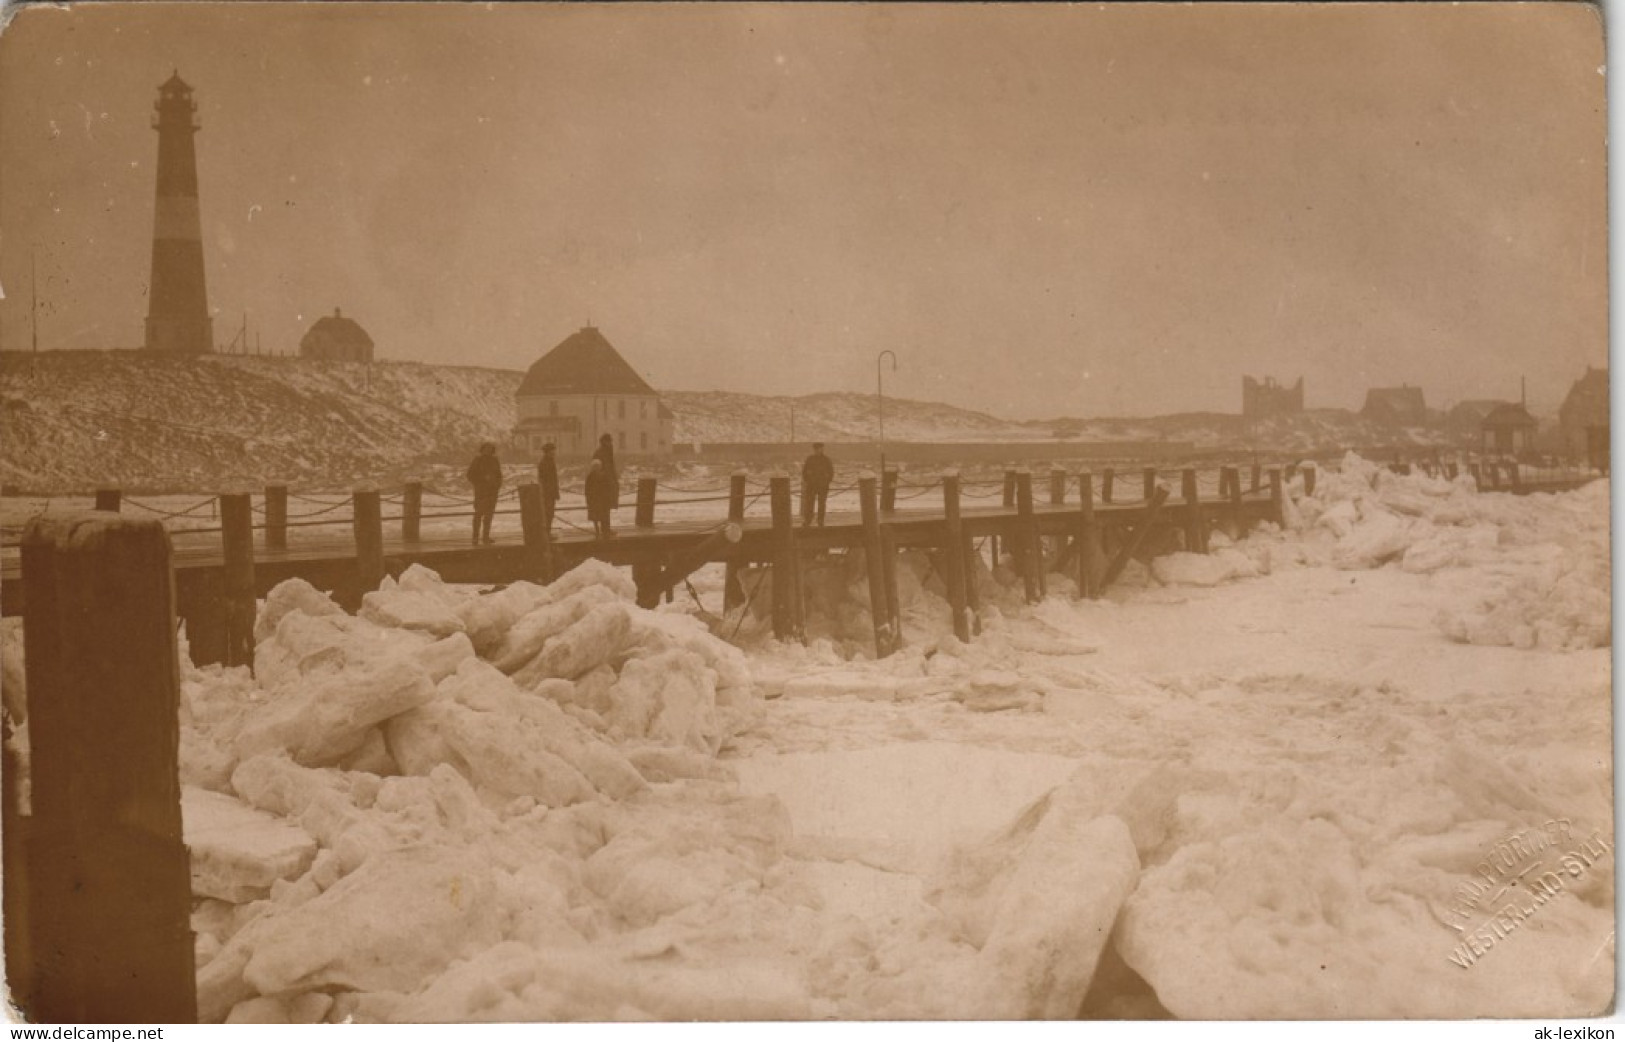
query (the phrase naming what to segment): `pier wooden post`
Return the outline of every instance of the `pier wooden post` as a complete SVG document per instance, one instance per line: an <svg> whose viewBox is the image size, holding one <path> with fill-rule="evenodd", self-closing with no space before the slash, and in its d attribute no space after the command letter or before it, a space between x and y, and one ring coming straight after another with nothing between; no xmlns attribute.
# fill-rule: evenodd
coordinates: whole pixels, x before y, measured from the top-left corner
<svg viewBox="0 0 1625 1042"><path fill-rule="evenodd" d="M1147 503L1153 498L1157 485L1158 473L1155 467L1145 467L1143 471L1143 498Z"/></svg>
<svg viewBox="0 0 1625 1042"><path fill-rule="evenodd" d="M287 548L287 522L288 490L286 485L266 485L264 492L265 516L264 545L267 550L282 550Z"/></svg>
<svg viewBox="0 0 1625 1042"><path fill-rule="evenodd" d="M652 476L638 477L636 489L635 526L641 528L652 527L654 523L657 486L656 478Z"/></svg>
<svg viewBox="0 0 1625 1042"><path fill-rule="evenodd" d="M900 613L900 599L897 578L898 553L894 533L889 525L882 525L880 529L881 539L883 583L886 601L886 608L892 651L901 648L903 643Z"/></svg>
<svg viewBox="0 0 1625 1042"><path fill-rule="evenodd" d="M1107 588L1120 577L1128 562L1144 543L1153 527L1168 496L1168 490L1159 486L1143 511L1141 519L1128 541L1118 548L1099 584L1101 590Z"/></svg>
<svg viewBox="0 0 1625 1042"><path fill-rule="evenodd" d="M1269 468L1269 482L1271 502L1271 516L1276 524L1284 526L1284 491L1282 470L1279 466Z"/></svg>
<svg viewBox="0 0 1625 1042"><path fill-rule="evenodd" d="M253 661L256 606L251 496L245 492L220 495L222 525L223 581L222 613L225 630L224 664L228 666L251 665Z"/></svg>
<svg viewBox="0 0 1625 1042"><path fill-rule="evenodd" d="M98 488L95 493L95 510L116 513L120 511L122 494L119 488Z"/></svg>
<svg viewBox="0 0 1625 1042"><path fill-rule="evenodd" d="M736 560L731 559L725 563L724 608L725 613L743 605L747 600L739 574L740 566ZM747 475L745 471L736 471L730 475L730 482L728 516L729 520L743 525L745 510L745 498Z"/></svg>
<svg viewBox="0 0 1625 1042"><path fill-rule="evenodd" d="M531 482L518 486L518 496L525 553L527 577L535 582L546 583L553 579L551 534L539 484Z"/></svg>
<svg viewBox="0 0 1625 1042"><path fill-rule="evenodd" d="M1475 484L1476 490L1482 491L1484 487L1483 476L1480 463L1476 462L1469 462L1468 466L1470 474Z"/></svg>
<svg viewBox="0 0 1625 1042"><path fill-rule="evenodd" d="M790 480L787 475L777 474L770 477L770 503L774 536L773 583L772 581L774 636L780 640L803 639L803 631L798 562Z"/></svg>
<svg viewBox="0 0 1625 1042"><path fill-rule="evenodd" d="M945 588L951 609L954 635L963 643L971 640L971 624L967 600L967 565L960 509L960 480L958 472L945 472L942 476L945 538L942 556Z"/></svg>
<svg viewBox="0 0 1625 1042"><path fill-rule="evenodd" d="M1199 489L1195 468L1184 468L1182 472L1182 493L1185 504L1186 521L1185 525L1186 539L1186 549L1195 553L1207 553L1207 537L1205 521L1200 508Z"/></svg>
<svg viewBox="0 0 1625 1042"><path fill-rule="evenodd" d="M1318 473L1318 464L1310 463L1303 468L1304 484L1304 491L1306 496L1310 496L1314 495L1317 483Z"/></svg>
<svg viewBox="0 0 1625 1042"><path fill-rule="evenodd" d="M423 486L420 481L411 481L404 486L402 504L402 542L413 543L420 541L422 506L422 496Z"/></svg>
<svg viewBox="0 0 1625 1042"><path fill-rule="evenodd" d="M1115 473L1114 468L1108 467L1104 469L1102 477L1102 503L1108 505L1113 502L1113 489Z"/></svg>
<svg viewBox="0 0 1625 1042"><path fill-rule="evenodd" d="M883 515L894 512L898 479L898 471L894 468L887 468L881 474L880 511Z"/></svg>
<svg viewBox="0 0 1625 1042"><path fill-rule="evenodd" d="M1077 564L1077 584L1079 597L1095 598L1098 594L1095 579L1095 570L1100 551L1099 529L1095 517L1093 497L1093 477L1091 472L1085 470L1080 476L1081 511L1077 536L1078 543Z"/></svg>
<svg viewBox="0 0 1625 1042"><path fill-rule="evenodd" d="M890 607L887 599L883 541L881 535L875 477L869 473L859 478L859 495L870 603L877 658L889 655L893 649L894 635L891 628Z"/></svg>
<svg viewBox="0 0 1625 1042"><path fill-rule="evenodd" d="M1008 469L1004 472L1002 505L1006 508L1013 508L1016 504L1017 470Z"/></svg>
<svg viewBox="0 0 1625 1042"><path fill-rule="evenodd" d="M377 589L384 577L383 546L380 495L376 488L353 490L353 529L356 547L356 571L358 587L354 600L358 606L365 593Z"/></svg>
<svg viewBox="0 0 1625 1042"><path fill-rule="evenodd" d="M46 1023L180 1023L197 1021L188 849L183 845L179 776L179 672L170 542L161 522L84 514L32 521L22 542L21 561L26 590L24 650L31 756L31 814L23 836L7 832L7 855L26 837L22 877L5 876L8 954L22 948L28 965L8 969L8 977L29 984L21 1004L29 1020ZM26 926L25 938L11 933Z"/></svg>
<svg viewBox="0 0 1625 1042"><path fill-rule="evenodd" d="M1017 474L1017 503L1019 540L1017 544L1018 565L1022 576L1025 596L1027 603L1035 603L1042 599L1042 551L1038 543L1033 501L1031 473L1024 470Z"/></svg>
<svg viewBox="0 0 1625 1042"><path fill-rule="evenodd" d="M1064 506L1065 502L1067 481L1067 474L1065 470L1058 468L1053 468L1050 472L1050 504L1054 506Z"/></svg>
<svg viewBox="0 0 1625 1042"><path fill-rule="evenodd" d="M1222 498L1228 503L1230 516L1228 528L1228 533L1232 539L1239 538L1246 530L1243 518L1240 470L1232 466L1221 469Z"/></svg>

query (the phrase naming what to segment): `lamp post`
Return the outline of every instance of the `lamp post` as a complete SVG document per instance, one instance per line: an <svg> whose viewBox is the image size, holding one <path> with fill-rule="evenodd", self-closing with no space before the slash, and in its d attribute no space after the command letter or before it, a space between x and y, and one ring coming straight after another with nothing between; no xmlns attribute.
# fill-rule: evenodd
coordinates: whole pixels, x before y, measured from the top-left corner
<svg viewBox="0 0 1625 1042"><path fill-rule="evenodd" d="M886 356L891 356L892 368L893 373L897 368L897 359L895 354L890 348L877 353L877 409L880 467L881 475L885 474L885 453L883 375L882 363Z"/></svg>

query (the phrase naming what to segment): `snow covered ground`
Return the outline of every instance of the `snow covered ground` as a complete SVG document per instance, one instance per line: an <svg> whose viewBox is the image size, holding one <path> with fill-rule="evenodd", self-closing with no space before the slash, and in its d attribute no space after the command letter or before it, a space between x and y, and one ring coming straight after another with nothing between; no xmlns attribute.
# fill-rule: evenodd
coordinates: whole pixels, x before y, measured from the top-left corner
<svg viewBox="0 0 1625 1042"><path fill-rule="evenodd" d="M684 603L640 611L624 576L591 562L547 589L520 583L487 595L412 570L349 617L302 583L281 586L261 608L255 670L189 669L183 679L182 768L196 892L200 998L205 1019L392 1021L893 1018L1364 1018L1585 1015L1608 1007L1614 984L1608 484L1557 496L1477 495L1469 483L1396 476L1351 456L1307 498L1294 486L1287 527L1134 566L1102 601L1073 601L1066 578L1050 575L1050 599L1028 608L1007 569L981 574L985 630L968 646L951 637L939 579L914 555L899 570L906 648L873 661L860 562L831 560L808 569L809 645L778 645L757 606L718 625L738 646L716 639ZM720 605L720 568L698 575L701 601ZM7 630L7 682L17 658L14 627Z"/></svg>

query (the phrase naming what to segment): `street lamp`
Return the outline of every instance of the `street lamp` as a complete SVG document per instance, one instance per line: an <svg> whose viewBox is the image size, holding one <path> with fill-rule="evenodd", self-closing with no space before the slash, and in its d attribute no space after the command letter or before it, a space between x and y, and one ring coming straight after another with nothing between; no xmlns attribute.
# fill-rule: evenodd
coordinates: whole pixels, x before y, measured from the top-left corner
<svg viewBox="0 0 1625 1042"><path fill-rule="evenodd" d="M885 461L884 448L885 443L884 422L883 373L882 362L887 355L891 357L893 373L897 368L897 359L895 353L889 349L880 351L876 358L877 370L877 409L880 461L880 469L883 476L885 470L884 459Z"/></svg>

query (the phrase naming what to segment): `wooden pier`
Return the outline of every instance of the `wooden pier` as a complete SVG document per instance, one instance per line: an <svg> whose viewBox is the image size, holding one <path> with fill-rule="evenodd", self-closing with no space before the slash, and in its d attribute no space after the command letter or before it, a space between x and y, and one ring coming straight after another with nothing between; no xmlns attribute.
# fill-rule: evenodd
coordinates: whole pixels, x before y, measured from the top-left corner
<svg viewBox="0 0 1625 1042"><path fill-rule="evenodd" d="M904 481L896 470L863 476L831 497L857 496L857 509L830 511L821 527L803 526L789 476L775 476L753 488L745 473L734 473L723 495L699 495L663 488L653 477L638 478L632 525L601 541L570 518L577 506L546 516L538 485L525 484L507 491L498 514L519 514L520 536L494 545L472 545L467 535L424 533L424 520L472 519L471 509L424 510L425 488L414 482L387 494L367 488L301 513L289 512L290 501L314 502L272 485L257 496L238 491L205 500L219 525L176 533L172 564L177 606L195 662L251 662L255 600L286 579L303 578L353 612L366 592L415 563L431 569L448 582L498 584L524 579L545 582L591 557L631 569L641 604L652 607L706 563L727 563L723 611L732 611L755 596L740 580L744 568L766 568L773 630L780 639L799 640L805 632L804 567L824 555L862 552L868 575L876 652L888 655L902 643L895 570L899 551L924 550L944 582L955 635L970 641L977 631L977 565L1010 559L1031 602L1046 596L1046 576L1059 571L1073 580L1079 597L1097 597L1118 578L1131 559L1179 549L1205 552L1215 528L1235 538L1261 522L1280 523L1289 484L1313 495L1316 467L1172 469L1143 468L1137 473L1050 470L1038 497L1032 471L1009 469L999 481L966 482L952 471L928 481ZM1506 464L1472 464L1481 490L1522 493L1559 487ZM27 594L15 548L0 553L0 607L7 616L23 614ZM130 510L134 501L115 489L101 489L94 500L101 511ZM766 517L749 511L765 498L770 508Z"/></svg>

